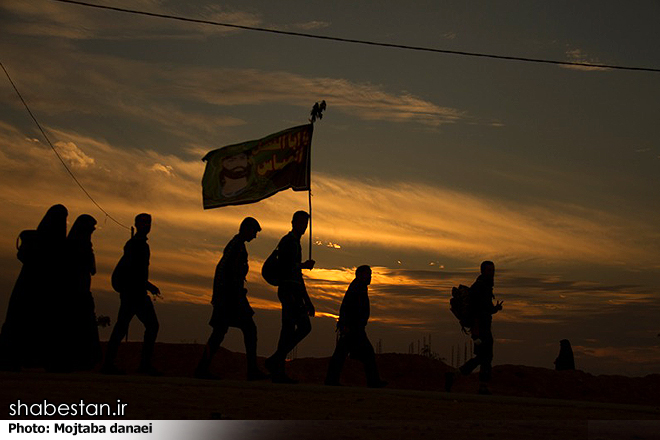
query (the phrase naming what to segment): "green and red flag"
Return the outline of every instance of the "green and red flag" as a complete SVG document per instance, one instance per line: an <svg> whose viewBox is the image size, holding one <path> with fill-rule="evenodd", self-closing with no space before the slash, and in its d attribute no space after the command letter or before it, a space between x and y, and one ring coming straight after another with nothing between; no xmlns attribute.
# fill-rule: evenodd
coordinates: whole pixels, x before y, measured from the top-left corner
<svg viewBox="0 0 660 440"><path fill-rule="evenodd" d="M254 203L271 196L278 192L291 188L295 191L306 191L310 189L310 181L311 171L310 154L313 125L308 124L287 129L260 139L222 147L207 153L202 160L207 163L202 180L203 200L204 210L224 206Z"/></svg>

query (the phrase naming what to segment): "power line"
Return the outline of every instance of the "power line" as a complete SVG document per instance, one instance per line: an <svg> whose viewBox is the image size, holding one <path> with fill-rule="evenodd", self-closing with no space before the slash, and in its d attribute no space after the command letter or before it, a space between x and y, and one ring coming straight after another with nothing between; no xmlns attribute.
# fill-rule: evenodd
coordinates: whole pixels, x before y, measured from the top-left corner
<svg viewBox="0 0 660 440"><path fill-rule="evenodd" d="M28 113L37 126L50 147L74 181L99 210L104 213L106 217L110 219L118 225L130 230L130 228L118 221L108 213L98 204L72 172L49 139L41 125L32 112L13 81L3 64L0 61L0 66L5 73L8 79Z"/></svg>
<svg viewBox="0 0 660 440"><path fill-rule="evenodd" d="M481 53L441 49L428 47L416 46L346 38L324 35L317 35L305 33L263 28L259 27L234 24L215 21L142 11L105 5L99 5L73 0L53 0L53 1L113 11L194 23L275 34L331 41L409 50L427 52L465 56L537 63L605 69L654 72L659 73L660 68L641 67L631 66L599 64L542 59Z"/></svg>

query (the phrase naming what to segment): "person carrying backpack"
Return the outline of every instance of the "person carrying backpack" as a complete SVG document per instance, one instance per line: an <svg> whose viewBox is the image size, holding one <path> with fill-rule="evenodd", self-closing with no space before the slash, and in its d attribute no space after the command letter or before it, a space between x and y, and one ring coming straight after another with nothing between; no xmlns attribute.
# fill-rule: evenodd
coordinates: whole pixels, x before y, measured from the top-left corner
<svg viewBox="0 0 660 440"><path fill-rule="evenodd" d="M307 292L301 270L314 268L315 261L310 259L302 263L302 252L300 240L307 229L310 215L304 211L296 211L292 219L292 230L279 241L278 248L278 259L279 273L278 298L282 306L282 326L276 352L265 361L265 367L270 372L273 383L281 383L294 384L298 381L289 377L285 374L285 361L288 353L311 332L311 326L310 317L315 316L315 309Z"/></svg>
<svg viewBox="0 0 660 440"><path fill-rule="evenodd" d="M470 288L470 311L471 319L470 332L474 345L475 356L467 361L455 372L447 372L445 378L445 388L449 393L455 379L461 374L468 375L476 368L480 366L479 379L480 383L478 391L479 394L491 394L488 388L488 383L491 378L494 339L491 331L492 315L502 310L502 300L493 305L494 294L493 294L495 267L493 261L482 261L480 268L481 273Z"/></svg>
<svg viewBox="0 0 660 440"><path fill-rule="evenodd" d="M120 295L120 306L117 319L106 348L105 360L101 372L105 374L123 374L124 372L116 367L115 360L121 340L125 337L131 320L135 315L144 324L145 330L139 372L154 376L161 375L160 371L154 368L151 362L159 325L153 303L147 292L151 293L155 297L160 296L160 290L149 281L150 248L147 242L147 236L151 230L152 216L143 212L135 217L136 234L124 245L124 253L114 270L111 278L113 287Z"/></svg>
<svg viewBox="0 0 660 440"><path fill-rule="evenodd" d="M0 370L11 371L19 371L24 367L43 367L51 356L51 348L58 342L52 329L59 327L61 318L56 312L65 292L63 274L68 211L65 206L58 204L50 207L35 230L26 230L21 232L17 244L17 257L23 264L10 296L5 320L0 333Z"/></svg>

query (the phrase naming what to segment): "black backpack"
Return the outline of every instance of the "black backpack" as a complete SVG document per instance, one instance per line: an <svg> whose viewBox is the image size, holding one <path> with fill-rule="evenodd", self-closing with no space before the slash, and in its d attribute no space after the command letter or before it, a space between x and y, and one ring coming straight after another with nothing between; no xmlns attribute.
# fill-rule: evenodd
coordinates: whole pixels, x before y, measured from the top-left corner
<svg viewBox="0 0 660 440"><path fill-rule="evenodd" d="M124 256L122 256L115 267L112 273L111 278L111 284L114 290L119 293L125 291L127 283L128 273L126 260Z"/></svg>
<svg viewBox="0 0 660 440"><path fill-rule="evenodd" d="M274 286L279 286L280 282L280 268L278 256L280 254L277 247L264 262L261 269L262 276L268 283Z"/></svg>
<svg viewBox="0 0 660 440"><path fill-rule="evenodd" d="M466 328L472 327L474 320L474 315L471 300L470 287L461 284L457 287L452 287L452 295L450 299L450 309L451 311L459 321L462 328L463 332L467 333Z"/></svg>

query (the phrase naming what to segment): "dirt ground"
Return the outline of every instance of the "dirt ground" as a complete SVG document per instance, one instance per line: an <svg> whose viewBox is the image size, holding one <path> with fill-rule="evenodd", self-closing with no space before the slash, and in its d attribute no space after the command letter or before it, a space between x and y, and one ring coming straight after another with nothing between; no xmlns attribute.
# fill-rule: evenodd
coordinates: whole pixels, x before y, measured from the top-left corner
<svg viewBox="0 0 660 440"><path fill-rule="evenodd" d="M518 366L495 367L491 396L476 395L476 374L458 382L452 394L443 391L444 373L449 367L438 361L413 355L380 355L378 360L383 378L389 382L388 388L368 389L363 386L364 376L359 363L349 360L342 381L346 386L330 387L321 385L328 359L302 359L289 362L287 367L290 375L302 381L296 385L273 384L268 381L249 382L244 380L244 356L223 350L214 362L213 371L224 378L220 380L199 380L191 377L202 346L166 344L158 345L156 363L166 366L161 377L140 376L130 370L137 365L139 346L130 343L123 346L120 364L127 368L128 374L121 376L106 376L96 372L63 374L46 373L42 370L29 370L18 373L0 372L0 408L6 408L19 400L24 403L76 403L80 401L115 404L118 399L127 405L122 419L147 420L250 420L250 432L257 438L292 438L309 438L322 439L375 438L382 439L458 437L517 439L541 438L636 439L660 438L660 392L657 375L638 378L615 376L594 376L581 372L560 373L549 370Z"/></svg>

